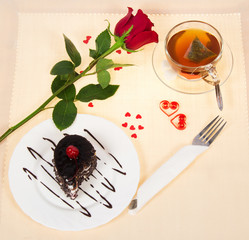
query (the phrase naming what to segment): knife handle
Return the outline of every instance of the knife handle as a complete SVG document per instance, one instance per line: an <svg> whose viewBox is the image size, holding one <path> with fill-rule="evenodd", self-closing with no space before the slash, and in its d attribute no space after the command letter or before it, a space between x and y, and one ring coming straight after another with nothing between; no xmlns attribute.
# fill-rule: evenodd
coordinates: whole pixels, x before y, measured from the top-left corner
<svg viewBox="0 0 249 240"><path fill-rule="evenodd" d="M188 145L182 148L159 168L154 172L152 176L147 179L139 188L136 196L131 202L129 209L129 214L135 214L155 195L178 175L200 154L208 148L207 146L192 145Z"/></svg>

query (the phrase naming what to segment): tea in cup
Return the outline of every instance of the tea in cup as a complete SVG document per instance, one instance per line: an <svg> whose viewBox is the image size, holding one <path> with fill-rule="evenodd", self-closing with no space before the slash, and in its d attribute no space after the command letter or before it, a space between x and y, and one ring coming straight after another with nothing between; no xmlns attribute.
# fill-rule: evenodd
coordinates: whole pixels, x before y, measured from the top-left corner
<svg viewBox="0 0 249 240"><path fill-rule="evenodd" d="M198 79L203 79L210 84L214 85L215 89L216 97L219 109L223 111L223 102L219 84L220 82L215 66L218 63L222 56L223 44L223 40L221 35L216 28L209 24L201 21L186 21L179 24L172 28L167 35L165 41L165 51L169 62L173 68L177 71L178 75L184 78L189 80ZM208 80L205 78L209 75L211 76L212 80Z"/></svg>
<svg viewBox="0 0 249 240"><path fill-rule="evenodd" d="M205 78L210 72L215 70L215 66L222 57L223 41L222 37L218 30L209 24L201 21L193 20L191 21L186 21L179 24L172 28L167 35L165 41L165 48L166 56L173 69L175 69L180 77L191 80L196 79ZM216 81L220 81L217 79L213 79L214 82L210 81L214 86Z"/></svg>

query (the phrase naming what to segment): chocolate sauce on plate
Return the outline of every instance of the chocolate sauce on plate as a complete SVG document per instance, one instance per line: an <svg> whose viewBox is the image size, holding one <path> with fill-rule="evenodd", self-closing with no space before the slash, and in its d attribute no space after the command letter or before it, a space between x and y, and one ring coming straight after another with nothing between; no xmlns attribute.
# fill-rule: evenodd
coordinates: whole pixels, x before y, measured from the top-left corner
<svg viewBox="0 0 249 240"><path fill-rule="evenodd" d="M107 176L104 176L102 172L96 168L95 170L98 176L92 173L90 177L94 178L90 186L94 191L91 191L91 194L85 190L80 187L79 186L79 190L87 197L91 200L109 209L112 209L112 203L101 193L100 189L95 189L94 183L97 181L100 182L103 187L108 191L111 191L114 195L116 191L115 187L108 178ZM69 207L82 214L87 217L92 217L92 215L88 209L82 203L77 200L72 201L80 206L81 210L76 209L75 207L58 194L49 186L43 182L39 180L37 176L27 168L23 166L23 171L28 175L29 180L35 179L52 194L59 199ZM28 146L27 149L35 160L40 159L48 165L46 167L40 164L40 166L48 176L54 180L58 184L59 184L54 175L49 172L53 171L53 167L52 161L47 160L40 154L34 149ZM125 176L127 172L123 171L123 167L116 157L110 153L106 153L113 158L119 168L110 167L115 172ZM88 130L84 129L87 134L96 141L103 150L105 150L105 148L95 136ZM44 137L43 136L43 140L51 143L52 144L51 148L53 152L56 146L55 142L51 139ZM97 195L99 200L92 194L95 192ZM109 163L104 162L105 167L107 167ZM97 157L98 160L101 161L101 158ZM89 178L84 181L89 181ZM66 135L68 134L63 134Z"/></svg>

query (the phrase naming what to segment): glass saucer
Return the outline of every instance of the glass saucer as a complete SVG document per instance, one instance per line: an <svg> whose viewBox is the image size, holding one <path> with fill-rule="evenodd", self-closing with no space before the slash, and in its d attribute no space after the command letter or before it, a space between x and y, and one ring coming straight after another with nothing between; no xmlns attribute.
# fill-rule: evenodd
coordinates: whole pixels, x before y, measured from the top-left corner
<svg viewBox="0 0 249 240"><path fill-rule="evenodd" d="M192 80L186 79L178 75L172 68L168 62L166 58L164 46L164 41L160 41L156 46L153 52L152 61L153 67L156 74L163 84L172 89L178 92L189 94L200 94L209 92L214 90L214 86L208 83L202 79L194 79ZM233 65L233 56L230 48L227 43L224 42L223 52L221 60L217 63L216 68L219 75L220 81L221 79L220 86L222 86L226 82L230 75L232 71ZM210 75L205 79L211 80Z"/></svg>

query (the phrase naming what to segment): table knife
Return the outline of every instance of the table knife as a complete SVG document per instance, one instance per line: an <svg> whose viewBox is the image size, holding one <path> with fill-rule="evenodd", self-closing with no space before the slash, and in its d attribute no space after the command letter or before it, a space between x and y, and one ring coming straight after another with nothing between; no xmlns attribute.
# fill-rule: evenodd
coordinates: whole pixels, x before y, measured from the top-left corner
<svg viewBox="0 0 249 240"><path fill-rule="evenodd" d="M151 175L139 188L135 197L131 202L129 206L129 214L135 214L152 198L161 190L168 184L177 176L190 164L191 164L196 157L203 152L208 148L207 146L193 145L187 145L182 148Z"/></svg>

